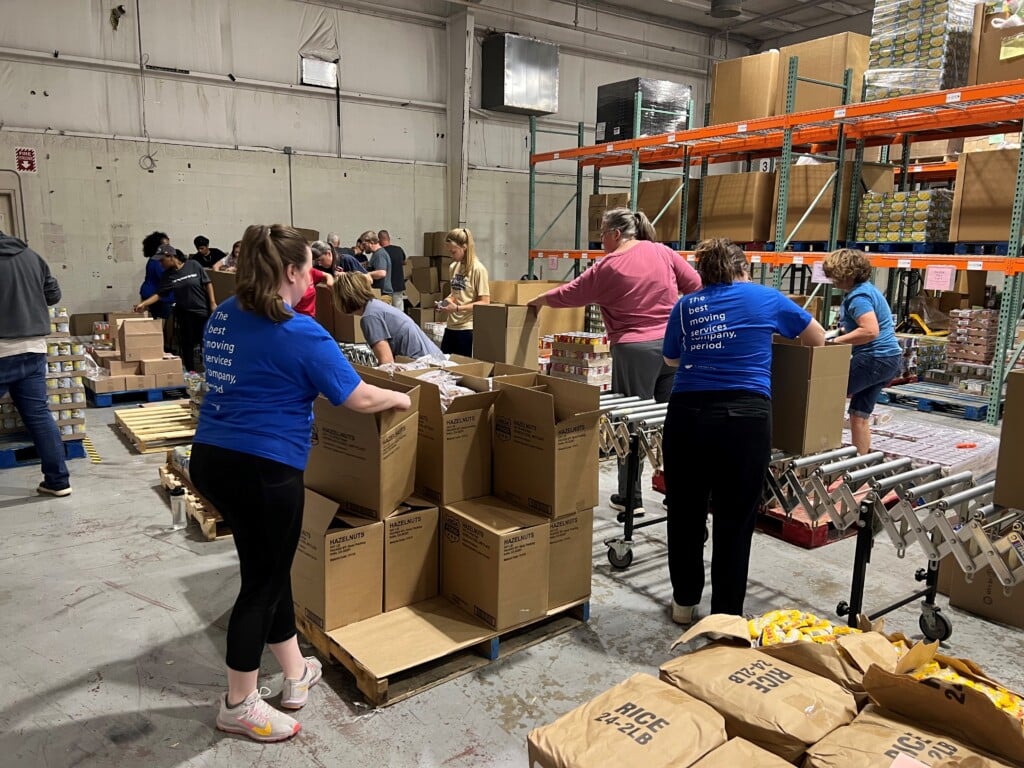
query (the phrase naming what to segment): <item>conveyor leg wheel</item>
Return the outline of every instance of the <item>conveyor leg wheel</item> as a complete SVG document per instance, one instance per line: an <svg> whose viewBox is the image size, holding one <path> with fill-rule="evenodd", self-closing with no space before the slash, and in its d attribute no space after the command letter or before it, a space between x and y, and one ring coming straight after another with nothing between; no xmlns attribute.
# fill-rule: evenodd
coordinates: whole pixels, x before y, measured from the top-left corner
<svg viewBox="0 0 1024 768"><path fill-rule="evenodd" d="M919 628L927 639L932 641L937 640L941 642L948 640L952 633L952 623L941 613L939 609L931 606L924 605L919 621Z"/></svg>
<svg viewBox="0 0 1024 768"><path fill-rule="evenodd" d="M621 539L610 540L605 542L608 549L607 555L609 562L614 568L622 570L629 568L633 561L632 542Z"/></svg>

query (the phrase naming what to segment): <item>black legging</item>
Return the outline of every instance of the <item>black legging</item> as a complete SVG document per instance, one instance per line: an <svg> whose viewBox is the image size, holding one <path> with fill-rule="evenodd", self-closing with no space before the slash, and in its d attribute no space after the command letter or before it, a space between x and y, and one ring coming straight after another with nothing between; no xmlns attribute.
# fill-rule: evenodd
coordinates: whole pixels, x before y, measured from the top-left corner
<svg viewBox="0 0 1024 768"><path fill-rule="evenodd" d="M203 342L203 335L208 316L192 312L174 312L174 324L178 339L182 361L186 371L196 371L195 349L197 345L201 346Z"/></svg>
<svg viewBox="0 0 1024 768"><path fill-rule="evenodd" d="M751 541L771 453L771 403L765 396L743 391L711 391L691 393L675 393L671 397L663 430L663 456L668 508L669 567L675 602L680 605L698 605L705 585L703 540L710 503L713 510L711 582L712 586L711 612L742 615L747 583Z"/></svg>
<svg viewBox="0 0 1024 768"><path fill-rule="evenodd" d="M296 634L291 585L291 568L301 530L304 502L303 471L272 460L222 448L196 443L193 447L190 462L190 476L198 491L215 506L231 529L239 558L241 585L228 625L226 663L230 669L242 672L258 670L265 643L275 644L288 640Z"/></svg>
<svg viewBox="0 0 1024 768"><path fill-rule="evenodd" d="M473 330L465 330L445 329L440 347L441 351L446 354L458 354L467 357L471 357L473 348Z"/></svg>

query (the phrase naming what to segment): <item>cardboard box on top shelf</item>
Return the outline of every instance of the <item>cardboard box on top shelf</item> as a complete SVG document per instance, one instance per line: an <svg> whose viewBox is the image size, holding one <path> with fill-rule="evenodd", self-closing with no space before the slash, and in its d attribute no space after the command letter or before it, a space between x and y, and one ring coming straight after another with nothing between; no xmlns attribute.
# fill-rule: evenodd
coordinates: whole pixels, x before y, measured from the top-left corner
<svg viewBox="0 0 1024 768"><path fill-rule="evenodd" d="M1024 442L1019 438L1024 432L1024 370L1012 370L1006 380L1006 392L995 481L994 502L1001 506L1018 509L1024 509Z"/></svg>
<svg viewBox="0 0 1024 768"><path fill-rule="evenodd" d="M293 599L298 613L325 632L377 615L382 612L384 575L383 523L343 514L337 502L306 488L302 530L291 573Z"/></svg>
<svg viewBox="0 0 1024 768"><path fill-rule="evenodd" d="M555 518L598 506L597 426L599 415L599 393L596 387L538 374L495 379L494 385L503 393L495 404L494 421L494 495L538 514Z"/></svg>
<svg viewBox="0 0 1024 768"><path fill-rule="evenodd" d="M236 282L236 274L233 272L217 271L212 269L205 269L213 287L215 299L218 305L235 294Z"/></svg>
<svg viewBox="0 0 1024 768"><path fill-rule="evenodd" d="M792 56L798 57L798 77L807 77L842 86L847 68L853 70L852 84L849 102L861 101L861 86L868 63L870 37L845 31L835 35L779 48L778 69L778 86L776 94L775 114L784 115L789 61ZM800 81L796 86L796 95L793 113L838 106L843 103L842 89Z"/></svg>
<svg viewBox="0 0 1024 768"><path fill-rule="evenodd" d="M829 179L836 172L836 165L832 163L795 165L791 167L786 223L784 237L788 237L809 208L811 212L792 238L796 241L825 241L829 240L834 182L829 183ZM892 192L894 187L894 173L892 168L867 165L862 168L860 191ZM840 212L838 230L839 239L845 239L853 177L854 163L847 161L844 165L844 174L839 206ZM776 241L780 239L774 230L777 216L779 183L776 173L773 191L773 202L770 220L770 240ZM810 205L828 182L829 187L813 209Z"/></svg>
<svg viewBox="0 0 1024 768"><path fill-rule="evenodd" d="M340 406L334 406L322 396L314 404L313 442L305 474L306 486L338 502L345 511L381 520L396 510L403 500L412 495L415 479L416 454L418 441L419 388L409 383L361 371L363 381L375 386L407 393L412 401L412 407L407 411L390 410L374 414L360 414Z"/></svg>
<svg viewBox="0 0 1024 768"><path fill-rule="evenodd" d="M548 609L553 610L565 605L588 598L591 593L592 571L593 527L594 514L593 509L579 511L550 521Z"/></svg>
<svg viewBox="0 0 1024 768"><path fill-rule="evenodd" d="M854 697L835 683L780 660L770 658L756 649L722 644L717 644L678 657L661 665L660 678L708 704L724 716L729 738L740 737L795 764L808 748L837 728L851 722L858 713Z"/></svg>
<svg viewBox="0 0 1024 768"><path fill-rule="evenodd" d="M1024 78L1024 41L1021 37L1022 28L1015 26L997 28L992 25L993 19L1006 19L1006 12L993 13L986 3L978 3L975 8L975 14L972 35L970 60L967 84L973 85L1013 80Z"/></svg>
<svg viewBox="0 0 1024 768"><path fill-rule="evenodd" d="M534 729L528 736L529 768L585 768L640 766L647 768L666 768L689 765L726 743L727 736L724 718L708 705L652 676L640 672L549 724Z"/></svg>
<svg viewBox="0 0 1024 768"><path fill-rule="evenodd" d="M791 341L777 336L772 344L772 396L773 447L794 455L806 455L820 452L841 446L847 387L852 347L843 344L818 347L804 347L797 341Z"/></svg>
<svg viewBox="0 0 1024 768"><path fill-rule="evenodd" d="M140 364L142 375L159 374L182 374L182 361L180 357L173 356L154 359L142 360Z"/></svg>
<svg viewBox="0 0 1024 768"><path fill-rule="evenodd" d="M682 201L682 178L678 179L660 179L640 182L638 186L638 210L643 211L653 223L660 213L662 215L654 225L658 242L680 242ZM687 237L691 239L696 238L696 225L698 205L698 183L695 179L690 184L688 199L687 226Z"/></svg>
<svg viewBox="0 0 1024 768"><path fill-rule="evenodd" d="M443 509L441 527L441 592L459 607L496 631L534 621L546 615L549 571L549 520L529 513L494 497L484 497L447 506Z"/></svg>
<svg viewBox="0 0 1024 768"><path fill-rule="evenodd" d="M587 234L588 242L599 242L601 238L602 219L605 212L614 208L629 206L629 192L620 193L603 193L590 195L588 205L588 227Z"/></svg>
<svg viewBox="0 0 1024 768"><path fill-rule="evenodd" d="M715 237L731 239L739 243L766 242L769 238L775 173L753 172L707 176L703 181L702 204L702 224L700 239Z"/></svg>
<svg viewBox="0 0 1024 768"><path fill-rule="evenodd" d="M963 153L959 158L954 191L953 206L950 229L950 240L956 242L1001 241L1008 239L1009 233L1019 149L1004 149L995 151Z"/></svg>
<svg viewBox="0 0 1024 768"><path fill-rule="evenodd" d="M400 377L420 387L419 414L419 434L416 461L416 494L432 502L443 505L467 499L490 495L492 490L491 471L491 409L499 394L482 383L469 380L459 382L461 386L477 391L454 398L443 410L440 388L422 377L435 375L436 371L430 369L404 372Z"/></svg>
<svg viewBox="0 0 1024 768"><path fill-rule="evenodd" d="M439 593L439 508L424 500L413 497L406 500L395 513L383 521L384 572L383 579L383 611L387 612L434 597Z"/></svg>
<svg viewBox="0 0 1024 768"><path fill-rule="evenodd" d="M968 152L989 151L1002 149L1010 147L1019 147L1021 136L1019 132L1017 133L1008 133L992 134L984 136L967 138L963 139L963 152Z"/></svg>
<svg viewBox="0 0 1024 768"><path fill-rule="evenodd" d="M953 139L916 142L910 145L909 157L912 162L927 159L949 158L954 160L964 149L965 140L961 138ZM902 158L902 144L892 145L890 152L890 159L895 162ZM877 190L888 192L893 190Z"/></svg>
<svg viewBox="0 0 1024 768"><path fill-rule="evenodd" d="M774 49L759 54L717 62L713 66L712 74L709 125L718 125L774 116L779 84L779 51Z"/></svg>
<svg viewBox="0 0 1024 768"><path fill-rule="evenodd" d="M473 310L473 356L481 360L525 366L537 360L539 339L537 314L529 307L498 304L476 305Z"/></svg>

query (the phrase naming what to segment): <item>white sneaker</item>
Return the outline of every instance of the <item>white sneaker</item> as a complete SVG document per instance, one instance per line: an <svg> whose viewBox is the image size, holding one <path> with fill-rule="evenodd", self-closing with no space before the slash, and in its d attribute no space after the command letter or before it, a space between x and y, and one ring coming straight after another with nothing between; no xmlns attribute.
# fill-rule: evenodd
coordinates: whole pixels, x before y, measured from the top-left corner
<svg viewBox="0 0 1024 768"><path fill-rule="evenodd" d="M682 625L687 626L693 623L695 616L697 606L683 606L676 603L673 598L671 609L671 614L673 622Z"/></svg>
<svg viewBox="0 0 1024 768"><path fill-rule="evenodd" d="M232 708L227 707L227 695L222 696L216 723L218 729L225 732L244 735L258 742L277 742L291 738L300 731L301 726L295 719L273 708L265 702L261 696L261 690L252 692L243 702Z"/></svg>
<svg viewBox="0 0 1024 768"><path fill-rule="evenodd" d="M309 689L318 683L322 677L322 664L315 656L305 657L305 667L303 676L300 680L284 679L280 704L282 708L293 710L299 709L305 705L307 701Z"/></svg>

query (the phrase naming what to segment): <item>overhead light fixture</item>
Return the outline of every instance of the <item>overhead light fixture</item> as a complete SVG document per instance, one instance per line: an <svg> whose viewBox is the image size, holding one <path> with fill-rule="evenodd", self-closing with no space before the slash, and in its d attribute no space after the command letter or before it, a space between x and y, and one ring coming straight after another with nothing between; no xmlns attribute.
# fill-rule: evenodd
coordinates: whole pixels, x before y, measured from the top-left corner
<svg viewBox="0 0 1024 768"><path fill-rule="evenodd" d="M742 11L741 6L741 0L711 0L711 5L709 15L714 18L734 18L740 15Z"/></svg>
<svg viewBox="0 0 1024 768"><path fill-rule="evenodd" d="M795 23L781 19L775 18L761 20L759 23L765 27L785 32L796 32L805 29L805 27Z"/></svg>

